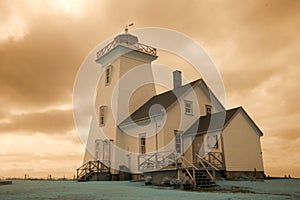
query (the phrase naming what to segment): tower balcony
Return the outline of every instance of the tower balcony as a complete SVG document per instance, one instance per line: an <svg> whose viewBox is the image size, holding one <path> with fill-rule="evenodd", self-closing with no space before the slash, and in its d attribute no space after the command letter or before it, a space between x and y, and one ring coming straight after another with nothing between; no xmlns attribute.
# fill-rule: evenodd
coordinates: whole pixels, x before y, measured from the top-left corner
<svg viewBox="0 0 300 200"><path fill-rule="evenodd" d="M103 48L97 52L97 60L101 59L101 58L106 56L109 52L111 52L119 46L123 47L127 49L134 51L140 52L151 56L157 57L157 52L156 48L143 44L138 42L138 38L136 36L126 33L122 34L121 34L115 37L113 41L108 44Z"/></svg>

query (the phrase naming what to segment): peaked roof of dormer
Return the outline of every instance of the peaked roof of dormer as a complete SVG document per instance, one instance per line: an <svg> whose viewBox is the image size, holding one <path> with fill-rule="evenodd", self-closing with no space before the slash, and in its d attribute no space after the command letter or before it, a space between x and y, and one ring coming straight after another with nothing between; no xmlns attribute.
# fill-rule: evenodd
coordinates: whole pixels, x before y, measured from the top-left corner
<svg viewBox="0 0 300 200"><path fill-rule="evenodd" d="M150 118L149 117L161 114L162 110L158 109L160 107L155 107L151 109L151 116L149 115L149 111L152 106L156 104L160 105L166 110L177 101L177 99L183 95L184 93L188 91L202 79L198 79L194 81L177 88L154 96L150 99L144 104L118 125L122 126L136 122L146 119Z"/></svg>
<svg viewBox="0 0 300 200"><path fill-rule="evenodd" d="M224 129L230 122L238 112L238 111L242 111L251 122L258 131L262 137L263 133L262 132L259 128L251 118L242 107L237 107L232 109L208 115L202 116L197 120L196 120L194 124L184 132L184 136L204 134L204 133L220 131L224 130ZM213 121L214 122L210 123L212 119Z"/></svg>

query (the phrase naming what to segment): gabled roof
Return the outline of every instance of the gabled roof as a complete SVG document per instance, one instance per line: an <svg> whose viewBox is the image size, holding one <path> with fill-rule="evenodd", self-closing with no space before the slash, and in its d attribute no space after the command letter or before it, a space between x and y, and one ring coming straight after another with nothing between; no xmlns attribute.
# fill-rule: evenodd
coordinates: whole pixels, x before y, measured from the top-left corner
<svg viewBox="0 0 300 200"><path fill-rule="evenodd" d="M185 92L189 90L201 80L202 79L198 79L194 81L184 85L180 87L154 96L139 108L132 114L119 124L119 126L121 126L129 124L133 122L133 121L136 122L145 119L150 118L148 117L158 115L162 112L160 108L160 106L152 106L156 104L160 105L166 110L175 102L177 101L179 97L183 95ZM151 112L149 115L150 107L151 108Z"/></svg>
<svg viewBox="0 0 300 200"><path fill-rule="evenodd" d="M203 133L211 131L215 131L222 130L225 126L230 120L234 115L240 107L236 108L208 115L202 116L197 120L195 122L184 134L187 135L191 135L191 134L195 135L195 133ZM212 120L212 124L211 122Z"/></svg>
<svg viewBox="0 0 300 200"><path fill-rule="evenodd" d="M199 134L207 133L208 132L221 131L228 125L231 120L236 114L238 111L242 111L248 117L251 122L260 133L262 137L263 133L262 132L250 117L242 107L238 107L232 109L216 113L210 114L212 115L201 116L189 129L185 131L184 136L194 135ZM213 120L212 122L210 121Z"/></svg>

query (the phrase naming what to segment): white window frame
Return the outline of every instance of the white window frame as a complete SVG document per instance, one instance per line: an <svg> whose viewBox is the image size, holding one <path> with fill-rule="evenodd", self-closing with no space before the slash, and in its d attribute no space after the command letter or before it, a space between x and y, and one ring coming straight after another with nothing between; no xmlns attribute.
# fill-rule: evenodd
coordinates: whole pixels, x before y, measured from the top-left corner
<svg viewBox="0 0 300 200"><path fill-rule="evenodd" d="M193 115L193 101L188 100L184 100L184 104L185 114L188 115Z"/></svg>

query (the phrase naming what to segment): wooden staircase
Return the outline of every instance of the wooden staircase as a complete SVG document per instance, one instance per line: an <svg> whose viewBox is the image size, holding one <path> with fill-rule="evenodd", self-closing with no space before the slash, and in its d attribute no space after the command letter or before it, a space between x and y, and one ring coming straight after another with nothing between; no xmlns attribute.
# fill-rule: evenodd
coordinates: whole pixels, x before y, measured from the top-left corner
<svg viewBox="0 0 300 200"><path fill-rule="evenodd" d="M215 171L218 171L219 169L209 162L199 156L198 161L197 163L193 164L189 162L183 157L179 158L182 160L184 170L182 171L186 173L192 181L193 188L196 189L200 189L213 187L217 186L215 180L216 179L215 175ZM185 167L185 162L187 162L189 166L193 166L191 167Z"/></svg>
<svg viewBox="0 0 300 200"><path fill-rule="evenodd" d="M84 164L80 167L77 170L77 181L80 182L95 180L100 180L98 179L106 180L110 180L111 178L110 168L108 164L104 164L104 162L99 160L95 160L97 161L90 161Z"/></svg>
<svg viewBox="0 0 300 200"><path fill-rule="evenodd" d="M183 169L182 172L182 173L186 173L191 181L190 186L193 187L189 189L198 189L209 188L217 186L214 177L211 177L211 172L209 175L206 171L206 170L199 168L191 168L187 169ZM183 184L185 184L184 182Z"/></svg>
<svg viewBox="0 0 300 200"><path fill-rule="evenodd" d="M219 152L210 152L204 157L202 157L198 154L194 154L196 163L194 164L201 170L196 172L196 179L197 187L198 189L205 188L213 187L217 186L215 182L216 177L215 172L224 169L224 165L222 160L223 156L223 154Z"/></svg>
<svg viewBox="0 0 300 200"><path fill-rule="evenodd" d="M211 179L205 171L199 170L195 172L195 177L196 185L197 189L208 188L217 186L214 180Z"/></svg>

